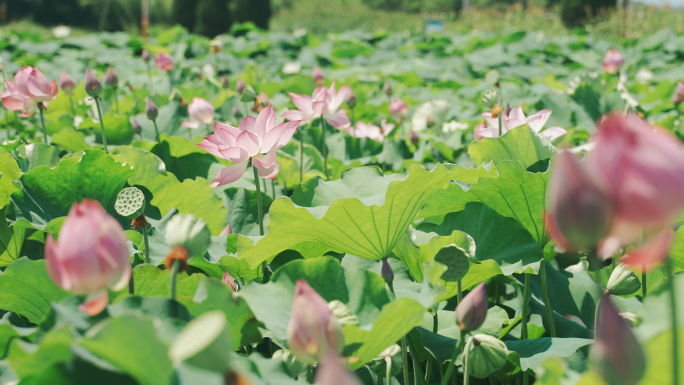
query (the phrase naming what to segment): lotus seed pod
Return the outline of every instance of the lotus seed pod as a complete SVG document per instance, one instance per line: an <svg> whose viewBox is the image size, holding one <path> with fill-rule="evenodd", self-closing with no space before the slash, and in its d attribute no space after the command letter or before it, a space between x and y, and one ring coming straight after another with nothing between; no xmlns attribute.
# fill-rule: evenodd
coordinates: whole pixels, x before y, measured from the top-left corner
<svg viewBox="0 0 684 385"><path fill-rule="evenodd" d="M228 373L230 369L230 353L231 349L228 331L228 326L225 315L222 311L216 310L204 314L193 320L179 333L169 349L169 356L176 366L184 362L201 369L221 373Z"/></svg>
<svg viewBox="0 0 684 385"><path fill-rule="evenodd" d="M481 99L481 101L485 110L491 110L494 106L499 104L500 102L501 104L501 95L496 91L492 90L485 93Z"/></svg>
<svg viewBox="0 0 684 385"><path fill-rule="evenodd" d="M445 265L448 270L442 274L441 279L447 282L455 282L464 278L468 271L470 262L468 257L463 249L455 245L449 245L440 249L435 256L434 260Z"/></svg>
<svg viewBox="0 0 684 385"><path fill-rule="evenodd" d="M190 214L180 214L172 217L167 224L165 231L165 236L167 244L172 247L181 246L185 247L190 257L199 256L207 250L211 243L211 234L205 221Z"/></svg>
<svg viewBox="0 0 684 385"><path fill-rule="evenodd" d="M136 218L143 214L145 207L145 198L143 192L139 189L135 187L124 188L118 195L115 204L115 209L119 215L123 216L130 219Z"/></svg>
<svg viewBox="0 0 684 385"><path fill-rule="evenodd" d="M466 345L465 349L467 356L468 373L473 376L481 379L486 378L493 373L503 368L507 361L508 353L505 343L495 337L483 334L477 334L469 339Z"/></svg>
<svg viewBox="0 0 684 385"><path fill-rule="evenodd" d="M613 271L607 284L607 290L614 295L628 295L635 292L641 288L641 284L637 276L627 265L620 263Z"/></svg>
<svg viewBox="0 0 684 385"><path fill-rule="evenodd" d="M256 97L256 93L252 87L248 85L246 85L241 95L240 101L245 102L252 102L254 101Z"/></svg>

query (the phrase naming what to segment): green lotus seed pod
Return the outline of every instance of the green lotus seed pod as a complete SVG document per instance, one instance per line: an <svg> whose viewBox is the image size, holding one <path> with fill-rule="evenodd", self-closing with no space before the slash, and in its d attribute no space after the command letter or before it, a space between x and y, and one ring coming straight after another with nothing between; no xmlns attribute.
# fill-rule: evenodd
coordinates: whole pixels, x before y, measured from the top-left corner
<svg viewBox="0 0 684 385"><path fill-rule="evenodd" d="M620 263L613 271L607 284L607 289L611 294L618 295L628 295L635 292L641 288L641 284L637 276L627 265Z"/></svg>
<svg viewBox="0 0 684 385"><path fill-rule="evenodd" d="M468 273L470 262L465 250L454 244L443 247L439 250L435 256L434 260L445 265L447 267L447 271L442 274L441 279L447 282L455 282L461 280Z"/></svg>
<svg viewBox="0 0 684 385"><path fill-rule="evenodd" d="M469 339L466 345L465 349L467 356L468 373L474 377L482 379L487 377L494 372L503 368L507 362L508 352L505 343L495 337L483 334L477 334Z"/></svg>
<svg viewBox="0 0 684 385"><path fill-rule="evenodd" d="M208 248L211 242L211 234L205 221L190 214L180 214L172 217L168 222L165 229L165 236L167 244L171 247L182 246L186 248L190 257L202 255Z"/></svg>
<svg viewBox="0 0 684 385"><path fill-rule="evenodd" d="M252 102L255 100L256 94L254 90L251 86L247 85L243 91L242 92L241 96L240 101L245 102Z"/></svg>
<svg viewBox="0 0 684 385"><path fill-rule="evenodd" d="M493 107L501 102L501 96L498 91L493 90L485 93L481 99L481 101L485 110L491 110Z"/></svg>
<svg viewBox="0 0 684 385"><path fill-rule="evenodd" d="M225 315L222 311L216 310L203 314L190 322L178 335L169 349L169 356L176 367L184 362L201 369L221 373L226 373L230 371L230 353L232 349L230 345L227 321Z"/></svg>
<svg viewBox="0 0 684 385"><path fill-rule="evenodd" d="M143 192L139 189L135 187L129 187L122 190L117 196L115 204L115 209L120 215L130 219L136 218L143 214L145 207L145 198Z"/></svg>

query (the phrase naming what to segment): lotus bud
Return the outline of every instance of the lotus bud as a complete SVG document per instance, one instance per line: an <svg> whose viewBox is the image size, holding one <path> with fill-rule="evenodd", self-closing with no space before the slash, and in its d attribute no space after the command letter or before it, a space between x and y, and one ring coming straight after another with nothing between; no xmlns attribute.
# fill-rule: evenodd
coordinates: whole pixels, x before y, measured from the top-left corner
<svg viewBox="0 0 684 385"><path fill-rule="evenodd" d="M237 105L234 105L232 109L232 112L235 118L239 120L243 116L240 110Z"/></svg>
<svg viewBox="0 0 684 385"><path fill-rule="evenodd" d="M85 83L85 89L87 94L92 97L95 98L99 97L102 89L100 81L98 79L90 69L91 68L86 68Z"/></svg>
<svg viewBox="0 0 684 385"><path fill-rule="evenodd" d="M170 247L183 246L187 251L190 256L200 256L207 250L211 243L211 233L205 221L190 214L179 214L172 217L166 226L165 233L166 242Z"/></svg>
<svg viewBox="0 0 684 385"><path fill-rule="evenodd" d="M245 82L241 79L238 79L236 83L236 92L241 96L246 86Z"/></svg>
<svg viewBox="0 0 684 385"><path fill-rule="evenodd" d="M172 70L173 68L173 60L171 55L167 53L160 53L155 56L155 63L156 67L167 72Z"/></svg>
<svg viewBox="0 0 684 385"><path fill-rule="evenodd" d="M230 234L232 234L232 228L230 223L225 226L225 227L221 232L219 235L220 236L226 236Z"/></svg>
<svg viewBox="0 0 684 385"><path fill-rule="evenodd" d="M505 108L503 112L504 116L509 116L511 112L512 108L511 110L510 104L507 103Z"/></svg>
<svg viewBox="0 0 684 385"><path fill-rule="evenodd" d="M490 110L497 106L501 103L501 94L497 91L493 90L485 93L481 99L482 104L485 111Z"/></svg>
<svg viewBox="0 0 684 385"><path fill-rule="evenodd" d="M606 72L610 74L616 73L624 64L624 58L618 51L614 49L610 49L604 58L603 67Z"/></svg>
<svg viewBox="0 0 684 385"><path fill-rule="evenodd" d="M256 93L252 87L248 85L246 86L245 86L241 94L241 96L240 101L245 102L252 102L254 101L256 97Z"/></svg>
<svg viewBox="0 0 684 385"><path fill-rule="evenodd" d="M404 101L398 98L394 98L390 103L389 107L390 113L393 117L401 117L405 116L408 112L408 107Z"/></svg>
<svg viewBox="0 0 684 385"><path fill-rule="evenodd" d="M315 68L314 66L312 77L316 84L321 85L324 83L324 77L321 69L319 68L321 67L316 66Z"/></svg>
<svg viewBox="0 0 684 385"><path fill-rule="evenodd" d="M357 102L357 98L354 92L350 89L346 97L345 102L349 108L353 109L356 106Z"/></svg>
<svg viewBox="0 0 684 385"><path fill-rule="evenodd" d="M142 132L142 128L139 122L134 118L132 124L132 128L134 132L134 133L139 134Z"/></svg>
<svg viewBox="0 0 684 385"><path fill-rule="evenodd" d="M230 84L229 81L229 80L226 74L222 74L220 78L222 87L228 89Z"/></svg>
<svg viewBox="0 0 684 385"><path fill-rule="evenodd" d="M613 225L614 211L613 202L603 186L592 172L573 155L568 152L563 152L558 157L549 183L548 198L550 211L547 215L550 234L558 245L567 250L592 250L610 231Z"/></svg>
<svg viewBox="0 0 684 385"><path fill-rule="evenodd" d="M623 318L618 312L608 297L604 297L599 307L598 319L595 342L591 350L591 358L602 377L610 385L636 385L645 373L645 356L642 348L631 330Z"/></svg>
<svg viewBox="0 0 684 385"><path fill-rule="evenodd" d="M393 270L389 264L387 258L383 258L382 260L381 275L387 284L391 284L393 282L394 278L394 274Z"/></svg>
<svg viewBox="0 0 684 385"><path fill-rule="evenodd" d="M488 300L485 283L482 282L463 298L456 308L455 313L456 322L460 329L463 331L469 332L478 329L484 322L488 308Z"/></svg>
<svg viewBox="0 0 684 385"><path fill-rule="evenodd" d="M607 294L611 294L620 296L625 295L629 295L635 292L641 288L641 284L637 276L627 265L620 263L612 272L607 285Z"/></svg>
<svg viewBox="0 0 684 385"><path fill-rule="evenodd" d="M673 102L677 105L681 103L684 99L684 82L680 81L679 80L676 87L675 92L672 98Z"/></svg>
<svg viewBox="0 0 684 385"><path fill-rule="evenodd" d="M153 121L157 119L158 115L158 110L156 106L152 101L152 100L148 98L146 104L146 112L148 119L153 120Z"/></svg>
<svg viewBox="0 0 684 385"><path fill-rule="evenodd" d="M391 97L393 92L392 87L390 82L386 80L383 85L382 91L389 97Z"/></svg>
<svg viewBox="0 0 684 385"><path fill-rule="evenodd" d="M413 130L411 130L410 135L410 140L413 145L417 145L419 141L419 137L417 133Z"/></svg>
<svg viewBox="0 0 684 385"><path fill-rule="evenodd" d="M141 56L144 62L147 63L149 62L151 58L151 54L150 53L147 49L143 49Z"/></svg>
<svg viewBox="0 0 684 385"><path fill-rule="evenodd" d="M70 76L66 71L62 71L60 75L60 87L69 95L71 95L75 87L75 83L74 82Z"/></svg>
<svg viewBox="0 0 684 385"><path fill-rule="evenodd" d="M329 354L336 354L342 351L344 344L344 335L338 320L328 306L327 302L304 280L299 280L296 284L292 309L287 331L287 342L296 358L305 363L313 363Z"/></svg>
<svg viewBox="0 0 684 385"><path fill-rule="evenodd" d="M222 282L223 283L229 286L232 290L232 291L236 292L238 291L238 287L234 279L227 271L223 273Z"/></svg>
<svg viewBox="0 0 684 385"><path fill-rule="evenodd" d="M503 368L507 361L508 355L508 351L505 343L493 336L482 334L477 334L469 339L465 347L465 351L467 355L466 360L468 367L468 373L474 377L482 379L486 378L495 372Z"/></svg>
<svg viewBox="0 0 684 385"><path fill-rule="evenodd" d="M315 383L321 385L362 385L357 376L344 366L343 359L332 353L328 353L324 359L321 362L317 370L315 379Z"/></svg>
<svg viewBox="0 0 684 385"><path fill-rule="evenodd" d="M115 72L111 66L109 66L107 71L106 72L103 80L104 80L105 85L116 89L118 86L118 77Z"/></svg>

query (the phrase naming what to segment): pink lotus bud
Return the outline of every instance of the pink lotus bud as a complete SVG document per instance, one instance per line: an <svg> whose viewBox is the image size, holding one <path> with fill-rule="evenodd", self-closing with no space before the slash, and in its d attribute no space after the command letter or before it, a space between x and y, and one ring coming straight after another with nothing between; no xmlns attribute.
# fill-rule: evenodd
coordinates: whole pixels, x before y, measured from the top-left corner
<svg viewBox="0 0 684 385"><path fill-rule="evenodd" d="M679 81L676 87L675 92L672 98L673 102L677 104L681 103L684 99L684 82L680 81Z"/></svg>
<svg viewBox="0 0 684 385"><path fill-rule="evenodd" d="M312 77L316 84L321 85L325 82L324 77L322 71L320 67L316 66L315 68L314 66Z"/></svg>
<svg viewBox="0 0 684 385"><path fill-rule="evenodd" d="M607 236L612 227L615 210L611 199L604 185L573 155L568 152L563 152L556 158L548 190L548 222L551 235L558 245L567 250L592 250Z"/></svg>
<svg viewBox="0 0 684 385"><path fill-rule="evenodd" d="M236 83L236 93L237 91L238 95L241 95L245 88L246 88L246 84L245 83L242 79L238 79Z"/></svg>
<svg viewBox="0 0 684 385"><path fill-rule="evenodd" d="M316 362L318 358L324 357L328 354L334 354L341 351L344 345L344 336L337 318L328 307L326 301L303 280L296 282L295 294L287 334L287 341L293 353L301 362L308 363Z"/></svg>
<svg viewBox="0 0 684 385"><path fill-rule="evenodd" d="M91 68L87 68L85 78L85 87L86 93L90 96L94 98L99 97L102 89L100 81L98 79L90 69Z"/></svg>
<svg viewBox="0 0 684 385"><path fill-rule="evenodd" d="M118 77L115 72L111 66L109 66L106 72L103 80L104 80L105 85L106 85L113 88L117 88L118 86Z"/></svg>
<svg viewBox="0 0 684 385"><path fill-rule="evenodd" d="M221 232L219 235L220 236L226 236L230 234L232 234L232 228L230 223L225 226L225 227Z"/></svg>
<svg viewBox="0 0 684 385"><path fill-rule="evenodd" d="M667 228L650 240L644 245L627 253L620 261L624 264L642 269L649 270L656 266L667 258L670 246L674 237L674 233L671 228Z"/></svg>
<svg viewBox="0 0 684 385"><path fill-rule="evenodd" d="M155 56L155 63L156 67L167 72L172 70L173 68L173 60L171 55L167 53L160 53Z"/></svg>
<svg viewBox="0 0 684 385"><path fill-rule="evenodd" d="M235 280L227 271L223 273L222 281L223 283L229 286L233 290L231 291L237 292L238 288L235 282Z"/></svg>
<svg viewBox="0 0 684 385"><path fill-rule="evenodd" d="M408 108L405 102L402 100L398 98L394 98L390 103L389 107L390 113L393 117L400 117L405 116L408 112Z"/></svg>
<svg viewBox="0 0 684 385"><path fill-rule="evenodd" d="M142 132L142 128L139 122L134 118L132 122L132 127L133 131L137 134L139 134Z"/></svg>
<svg viewBox="0 0 684 385"><path fill-rule="evenodd" d="M357 376L344 366L344 362L342 358L333 353L328 353L318 367L315 379L315 384L326 385L361 385L361 383Z"/></svg>
<svg viewBox="0 0 684 385"><path fill-rule="evenodd" d="M67 94L71 95L75 86L75 84L73 80L70 76L66 71L62 71L60 75L60 86Z"/></svg>
<svg viewBox="0 0 684 385"><path fill-rule="evenodd" d="M478 329L484 322L488 308L488 300L485 283L483 282L468 293L458 305L455 311L456 322L462 331L472 331Z"/></svg>
<svg viewBox="0 0 684 385"><path fill-rule="evenodd" d="M229 81L229 80L226 74L221 75L221 79L220 77L222 87L228 89L230 84Z"/></svg>
<svg viewBox="0 0 684 385"><path fill-rule="evenodd" d="M417 133L413 130L411 130L410 133L410 140L413 145L417 145L419 141L419 137Z"/></svg>
<svg viewBox="0 0 684 385"><path fill-rule="evenodd" d="M607 73L613 74L617 72L624 64L624 58L618 51L614 49L610 49L607 53L604 59L603 63L603 67Z"/></svg>
<svg viewBox="0 0 684 385"><path fill-rule="evenodd" d="M389 264L387 258L383 258L382 260L381 275L387 284L391 284L392 283L394 279L394 275L393 270Z"/></svg>
<svg viewBox="0 0 684 385"><path fill-rule="evenodd" d="M59 241L55 241L51 234L47 236L45 248L46 262L48 273L55 283L64 289L79 294L89 294L89 298L78 309L92 316L100 313L108 303L108 289L115 291L121 290L127 286L131 272L126 236L122 227L114 218L107 214L98 202L85 199L79 204L74 204L60 230Z"/></svg>
<svg viewBox="0 0 684 385"><path fill-rule="evenodd" d="M619 115L611 115L604 119L595 135L596 145L588 160L588 165L595 172L601 175L616 206L616 219L623 228L628 224L644 227L663 226L675 218L684 207L684 147L680 141L669 132L652 126L638 118L623 117Z"/></svg>
<svg viewBox="0 0 684 385"><path fill-rule="evenodd" d="M393 91L392 92L392 87L389 81L385 81L383 85L383 92L389 97L392 95Z"/></svg>
<svg viewBox="0 0 684 385"><path fill-rule="evenodd" d="M158 115L158 110L155 104L148 97L146 104L146 112L148 119L153 120L153 121L157 119Z"/></svg>
<svg viewBox="0 0 684 385"><path fill-rule="evenodd" d="M194 97L192 101L188 106L188 112L192 119L208 125L212 123L214 119L214 109L212 105L207 101L203 99L198 97Z"/></svg>
<svg viewBox="0 0 684 385"><path fill-rule="evenodd" d="M239 119L243 116L242 113L239 108L238 105L234 105L232 109L232 114L236 117L234 118Z"/></svg>
<svg viewBox="0 0 684 385"><path fill-rule="evenodd" d="M645 356L642 348L629 327L612 303L608 297L604 297L601 301L597 315L598 319L595 342L591 350L591 358L602 377L611 385L633 385L638 383L645 373Z"/></svg>
<svg viewBox="0 0 684 385"><path fill-rule="evenodd" d="M350 89L349 88L349 92L347 94L345 101L348 107L353 109L356 105L357 103L357 98L354 92Z"/></svg>
<svg viewBox="0 0 684 385"><path fill-rule="evenodd" d="M151 58L151 54L150 53L147 49L143 49L141 56L144 62L147 63L149 62Z"/></svg>

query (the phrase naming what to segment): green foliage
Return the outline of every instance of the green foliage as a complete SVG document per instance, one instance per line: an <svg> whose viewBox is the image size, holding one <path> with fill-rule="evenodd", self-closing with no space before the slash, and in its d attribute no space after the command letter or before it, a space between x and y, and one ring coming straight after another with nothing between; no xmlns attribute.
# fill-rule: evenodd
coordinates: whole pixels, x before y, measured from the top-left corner
<svg viewBox="0 0 684 385"><path fill-rule="evenodd" d="M196 4L194 28L192 28L195 33L209 37L213 37L226 32L230 29L232 15L229 10L229 1L225 0L200 0L196 2L194 1L190 2Z"/></svg>
<svg viewBox="0 0 684 385"><path fill-rule="evenodd" d="M269 29L269 21L272 15L271 4L271 0L231 0L231 12L235 21L242 23L249 21L253 22L258 27L262 29Z"/></svg>

